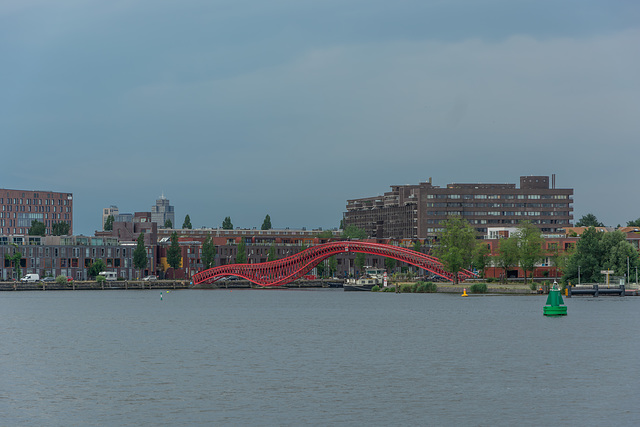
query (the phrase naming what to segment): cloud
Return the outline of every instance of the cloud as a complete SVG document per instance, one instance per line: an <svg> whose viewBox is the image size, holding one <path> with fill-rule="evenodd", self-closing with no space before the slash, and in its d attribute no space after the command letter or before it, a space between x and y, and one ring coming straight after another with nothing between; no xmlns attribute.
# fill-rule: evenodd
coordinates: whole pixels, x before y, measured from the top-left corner
<svg viewBox="0 0 640 427"><path fill-rule="evenodd" d="M3 86L7 95L0 104L0 121L9 144L4 156L20 156L22 146L34 147L30 167L47 173L24 174L15 166L3 172L19 189L26 178L33 189L52 182L77 188L78 209L93 187L105 197L103 205L116 204L131 211L148 209L163 189L179 211L186 210L194 220L232 215L238 224L259 225L267 212L282 226L329 226L339 221L346 199L383 193L392 184L418 182L432 176L438 186L453 182L517 182L519 175L558 173L558 185L576 187L576 211L597 205L598 171L606 166L609 181L633 183L633 159L637 158L640 58L637 54L640 32L623 25L614 31L577 25L532 31L529 24L505 26L492 31L481 31L483 21L433 3L417 8L432 25L418 25L420 15L401 25L411 7L385 12L382 1L362 10L362 3L306 5L284 1L241 12L245 4L217 3L215 7L197 2L175 9L168 2L150 11L144 4L118 2L95 14L72 2L48 20L43 12L33 17L14 3L13 16L30 18L0 31L18 44L0 43L10 63ZM435 23L443 13L459 18L455 27ZM86 207L74 217L91 216L103 206ZM630 202L628 216L637 216L638 202ZM611 207L602 215L612 218L621 214ZM98 169L101 179L85 179ZM50 168L53 157L64 167ZM0 15L8 23L6 5ZM511 15L501 9L500 21Z"/></svg>

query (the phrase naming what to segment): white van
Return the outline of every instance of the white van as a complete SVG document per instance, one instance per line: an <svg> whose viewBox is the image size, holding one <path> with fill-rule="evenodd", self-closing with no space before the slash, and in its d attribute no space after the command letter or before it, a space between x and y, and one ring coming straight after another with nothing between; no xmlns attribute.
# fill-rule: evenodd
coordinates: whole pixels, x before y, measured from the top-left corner
<svg viewBox="0 0 640 427"><path fill-rule="evenodd" d="M111 272L103 271L104 272L100 272L99 275L105 277L106 280L109 281L116 281L117 279L116 273L115 272Z"/></svg>
<svg viewBox="0 0 640 427"><path fill-rule="evenodd" d="M27 274L19 280L22 282L37 282L41 279L40 278L39 274Z"/></svg>

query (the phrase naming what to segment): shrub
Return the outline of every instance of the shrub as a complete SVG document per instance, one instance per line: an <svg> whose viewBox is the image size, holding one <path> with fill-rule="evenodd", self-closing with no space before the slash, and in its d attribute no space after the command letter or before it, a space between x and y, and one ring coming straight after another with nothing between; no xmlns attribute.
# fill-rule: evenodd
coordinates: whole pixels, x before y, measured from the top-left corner
<svg viewBox="0 0 640 427"><path fill-rule="evenodd" d="M437 285L433 282L422 283L422 290L418 292L431 293L436 293L437 291Z"/></svg>
<svg viewBox="0 0 640 427"><path fill-rule="evenodd" d="M380 289L381 288L377 285L376 285L372 287L371 291L374 292L378 292Z"/></svg>
<svg viewBox="0 0 640 427"><path fill-rule="evenodd" d="M105 282L106 280L105 276L101 276L99 275L95 277L97 278L96 279L97 283L101 284Z"/></svg>
<svg viewBox="0 0 640 427"><path fill-rule="evenodd" d="M58 285L63 285L67 284L68 279L67 278L67 277L63 275L58 275L55 280Z"/></svg>
<svg viewBox="0 0 640 427"><path fill-rule="evenodd" d="M533 291L536 291L537 289L537 284L534 282L533 281L530 285L530 289Z"/></svg>
<svg viewBox="0 0 640 427"><path fill-rule="evenodd" d="M471 285L470 290L473 293L486 293L487 291L487 285L484 283L478 283Z"/></svg>
<svg viewBox="0 0 640 427"><path fill-rule="evenodd" d="M403 293L411 293L413 290L413 284L407 283L405 283L400 286L400 292Z"/></svg>
<svg viewBox="0 0 640 427"><path fill-rule="evenodd" d="M487 278L485 281L488 283L492 283L497 281L497 279L495 278Z"/></svg>
<svg viewBox="0 0 640 427"><path fill-rule="evenodd" d="M389 286L385 288L383 288L383 292L395 292L395 286L393 285L391 286Z"/></svg>

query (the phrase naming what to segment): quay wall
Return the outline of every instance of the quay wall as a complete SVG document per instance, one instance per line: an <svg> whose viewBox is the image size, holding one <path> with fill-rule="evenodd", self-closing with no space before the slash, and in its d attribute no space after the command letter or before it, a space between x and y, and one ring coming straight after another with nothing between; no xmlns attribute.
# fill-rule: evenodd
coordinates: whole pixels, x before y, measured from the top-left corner
<svg viewBox="0 0 640 427"><path fill-rule="evenodd" d="M119 290L128 289L132 290L155 289L188 289L190 286L188 281L164 281L110 281L101 284L95 281L77 281L71 282L61 285L55 282L42 283L42 282L33 283L15 282L0 282L0 291L38 291L49 290L53 291L80 290Z"/></svg>

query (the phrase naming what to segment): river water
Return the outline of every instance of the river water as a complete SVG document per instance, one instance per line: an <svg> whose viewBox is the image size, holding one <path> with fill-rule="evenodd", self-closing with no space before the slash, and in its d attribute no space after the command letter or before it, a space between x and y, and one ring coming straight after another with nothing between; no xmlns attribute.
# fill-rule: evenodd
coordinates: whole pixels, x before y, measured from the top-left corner
<svg viewBox="0 0 640 427"><path fill-rule="evenodd" d="M449 294L394 294L319 290L237 290L131 291L7 292L0 294L0 411L3 425L37 426L104 425L289 425L401 425L512 426L516 425L619 426L640 425L640 382L638 325L640 318L640 297L565 298L569 316L552 319L542 316L545 296L473 296L466 298Z"/></svg>

